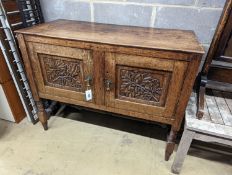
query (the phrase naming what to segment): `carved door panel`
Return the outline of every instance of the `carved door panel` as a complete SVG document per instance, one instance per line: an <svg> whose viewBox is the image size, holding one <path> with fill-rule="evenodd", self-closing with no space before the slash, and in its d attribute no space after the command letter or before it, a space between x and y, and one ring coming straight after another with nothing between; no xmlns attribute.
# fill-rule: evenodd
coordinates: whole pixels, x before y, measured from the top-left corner
<svg viewBox="0 0 232 175"><path fill-rule="evenodd" d="M108 53L106 56L105 77L106 75L106 102L107 106L113 107L126 110L149 114L154 114L161 117L172 117L175 109L176 102L179 96L183 81L185 72L188 64L187 62L163 59L129 55L122 54Z"/></svg>
<svg viewBox="0 0 232 175"><path fill-rule="evenodd" d="M93 90L92 83L92 73L93 67L92 56L92 52L89 50L67 47L36 43L28 43L29 50L30 54L34 73L37 86L41 97L46 97L53 94L57 97L62 98L75 99L73 100L85 101L85 90L88 88Z"/></svg>

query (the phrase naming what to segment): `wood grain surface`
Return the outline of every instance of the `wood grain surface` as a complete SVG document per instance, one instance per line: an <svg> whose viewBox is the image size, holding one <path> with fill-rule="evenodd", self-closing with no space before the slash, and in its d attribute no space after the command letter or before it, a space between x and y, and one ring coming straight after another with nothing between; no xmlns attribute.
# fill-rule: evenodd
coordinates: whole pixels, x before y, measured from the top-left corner
<svg viewBox="0 0 232 175"><path fill-rule="evenodd" d="M110 44L134 47L149 48L165 50L173 50L178 51L200 53L204 53L203 47L199 45L195 35L192 31L177 30L163 29L158 29L137 27L121 26L117 25L103 24L84 22L80 22L68 20L56 20L56 21L39 25L34 27L23 29L16 31L16 33L21 33L28 34L36 36L45 36L55 38L59 38L72 40L87 41L98 43Z"/></svg>

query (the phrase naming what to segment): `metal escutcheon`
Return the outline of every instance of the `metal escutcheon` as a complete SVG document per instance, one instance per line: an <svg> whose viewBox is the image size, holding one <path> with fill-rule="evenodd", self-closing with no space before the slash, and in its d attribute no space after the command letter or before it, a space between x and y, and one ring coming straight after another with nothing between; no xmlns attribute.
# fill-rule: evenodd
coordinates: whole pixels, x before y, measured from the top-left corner
<svg viewBox="0 0 232 175"><path fill-rule="evenodd" d="M85 80L87 88L88 87L90 87L91 86L92 76L88 75Z"/></svg>
<svg viewBox="0 0 232 175"><path fill-rule="evenodd" d="M106 80L105 82L106 86L106 90L109 91L111 90L111 86L112 82L111 80Z"/></svg>

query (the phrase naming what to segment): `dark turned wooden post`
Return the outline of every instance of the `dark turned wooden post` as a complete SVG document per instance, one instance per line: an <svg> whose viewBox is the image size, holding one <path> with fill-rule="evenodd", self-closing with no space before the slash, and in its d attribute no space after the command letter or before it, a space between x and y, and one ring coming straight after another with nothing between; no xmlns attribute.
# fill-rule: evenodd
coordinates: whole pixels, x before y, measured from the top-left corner
<svg viewBox="0 0 232 175"><path fill-rule="evenodd" d="M45 110L43 105L42 100L38 101L36 103L38 110L38 116L41 123L44 129L44 130L48 130L48 124L47 120L48 120L47 114Z"/></svg>

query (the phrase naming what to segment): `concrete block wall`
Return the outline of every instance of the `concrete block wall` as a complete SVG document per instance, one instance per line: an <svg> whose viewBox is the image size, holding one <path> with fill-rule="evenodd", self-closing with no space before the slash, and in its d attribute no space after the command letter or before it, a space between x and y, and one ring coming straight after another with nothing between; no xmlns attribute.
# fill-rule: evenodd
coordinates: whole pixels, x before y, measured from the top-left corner
<svg viewBox="0 0 232 175"><path fill-rule="evenodd" d="M45 19L47 21L51 21L57 19L68 19L86 21L115 24L161 28L194 30L199 40L207 50L211 42L213 36L224 5L226 0L40 0Z"/></svg>

